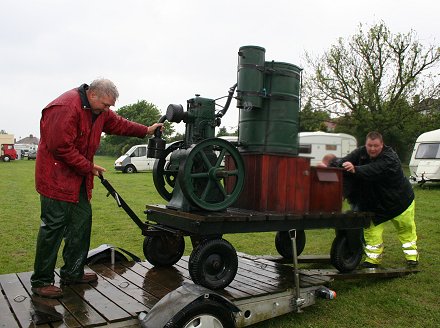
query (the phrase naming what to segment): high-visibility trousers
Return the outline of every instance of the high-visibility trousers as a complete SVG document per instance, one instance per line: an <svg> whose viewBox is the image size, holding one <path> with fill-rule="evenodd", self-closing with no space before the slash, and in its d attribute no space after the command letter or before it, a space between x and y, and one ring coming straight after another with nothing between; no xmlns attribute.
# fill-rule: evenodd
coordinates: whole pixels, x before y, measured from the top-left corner
<svg viewBox="0 0 440 328"><path fill-rule="evenodd" d="M418 261L419 255L417 249L417 240L416 227L414 218L415 204L414 200L409 207L402 213L396 217L390 220L393 224L398 233L398 237L401 243L403 252L406 260ZM370 263L377 264L381 262L384 248L383 241L383 234L385 222L375 226L372 221L369 227L364 229L364 241L365 239L364 251L366 256L365 261Z"/></svg>

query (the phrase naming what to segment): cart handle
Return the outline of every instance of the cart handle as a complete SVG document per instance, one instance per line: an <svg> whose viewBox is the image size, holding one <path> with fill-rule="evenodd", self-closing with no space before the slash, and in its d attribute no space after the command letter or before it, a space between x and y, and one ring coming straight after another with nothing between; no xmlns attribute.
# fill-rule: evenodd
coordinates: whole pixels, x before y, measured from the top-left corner
<svg viewBox="0 0 440 328"><path fill-rule="evenodd" d="M134 212L124 200L116 191L110 183L103 176L101 172L100 171L99 176L101 182L108 192L107 197L110 195L114 198L118 206L118 207L122 207L124 210L135 223L142 231L145 231L148 227L148 225L141 221L139 217Z"/></svg>

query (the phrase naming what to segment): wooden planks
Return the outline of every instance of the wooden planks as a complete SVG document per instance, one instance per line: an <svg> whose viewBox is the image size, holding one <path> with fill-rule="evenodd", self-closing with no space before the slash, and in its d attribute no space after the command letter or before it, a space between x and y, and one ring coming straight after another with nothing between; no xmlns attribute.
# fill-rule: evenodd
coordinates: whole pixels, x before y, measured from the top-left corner
<svg viewBox="0 0 440 328"><path fill-rule="evenodd" d="M188 267L189 257L185 256L175 266L164 268L154 267L147 262L125 262L112 265L95 264L89 268L99 275L96 283L62 286L64 297L58 300L41 298L32 294L30 283L31 272L12 274L0 275L1 296L0 301L0 328L36 327L40 328L87 327L134 327L138 325L137 316L140 312L148 312L164 296L184 283L191 283ZM235 279L227 288L215 292L233 301L243 300L265 295L275 294L294 287L292 268L284 265L239 254L239 268ZM327 280L323 278L311 278L305 275L301 279L301 285L322 284ZM59 284L58 272L56 271L56 284ZM37 325L37 319L47 322Z"/></svg>

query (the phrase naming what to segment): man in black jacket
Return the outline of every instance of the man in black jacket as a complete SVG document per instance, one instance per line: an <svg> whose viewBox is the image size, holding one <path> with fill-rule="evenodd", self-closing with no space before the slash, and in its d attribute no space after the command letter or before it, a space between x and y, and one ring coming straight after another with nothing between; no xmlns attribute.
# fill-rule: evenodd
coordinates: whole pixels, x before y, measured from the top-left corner
<svg viewBox="0 0 440 328"><path fill-rule="evenodd" d="M370 226L364 230L365 245L364 249L366 257L363 267L374 268L380 264L384 247L382 238L385 221L391 221L396 229L408 266L414 266L418 264L417 240L416 227L414 219L414 210L415 206L413 190L409 180L405 177L397 154L388 146L384 145L382 135L377 132L371 132L367 135L365 145L358 148L337 161L336 165L342 167L348 172L354 175L356 180L355 187L357 191L357 206L360 211L374 212L375 216Z"/></svg>

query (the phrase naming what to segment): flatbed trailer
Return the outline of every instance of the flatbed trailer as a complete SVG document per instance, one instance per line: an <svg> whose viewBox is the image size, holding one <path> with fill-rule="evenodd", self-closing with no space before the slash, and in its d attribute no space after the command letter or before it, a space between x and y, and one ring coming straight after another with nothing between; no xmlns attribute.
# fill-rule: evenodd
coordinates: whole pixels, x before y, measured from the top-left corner
<svg viewBox="0 0 440 328"><path fill-rule="evenodd" d="M304 302L300 308L295 306L294 282L291 267L262 259L253 258L242 254L239 258L239 269L235 280L224 290L210 291L192 283L188 270L188 257L183 257L172 267L154 267L147 262L124 262L113 264L92 264L89 269L97 273L99 279L96 283L67 286L62 286L64 297L58 300L42 298L32 294L29 281L32 272L16 273L0 275L1 294L0 307L1 326L11 328L39 326L43 328L56 327L139 327L140 323L138 317L140 313L149 314L160 300L171 299L174 309L178 302L169 294L184 289L186 297L190 294L197 298L201 296L203 300L212 299L233 312L237 327L244 327L276 316L295 311L315 303L315 290L329 284L332 279L324 275L301 273L301 292ZM59 283L58 271L56 271L56 283ZM172 315L161 312L163 316ZM170 316L162 320L170 320Z"/></svg>
<svg viewBox="0 0 440 328"><path fill-rule="evenodd" d="M14 273L0 275L0 319L0 326L9 328L28 327L50 328L59 327L89 327L130 328L139 327L142 323L144 327L164 327L157 322L169 321L181 313L181 307L210 300L228 309L235 320L235 327L244 327L288 313L299 312L316 302L316 291L329 284L334 279L350 279L374 277L396 277L415 272L414 270L360 270L345 275L331 269L319 270L300 270L300 292L302 303L298 304L294 286L295 284L292 266L277 263L262 256L255 256L239 253L239 267L236 279L223 290L211 291L199 286L192 284L188 270L188 257L184 256L172 267L154 267L146 261L138 262L124 262L112 264L95 264L86 269L97 273L98 279L97 283L63 286L64 297L58 300L41 298L31 293L29 280L32 272ZM155 312L162 315L152 323L143 323L142 319ZM161 300L173 311L164 312L158 304ZM56 283L59 283L58 271L56 271ZM187 297L182 302L181 294ZM299 263L304 260L299 256Z"/></svg>

